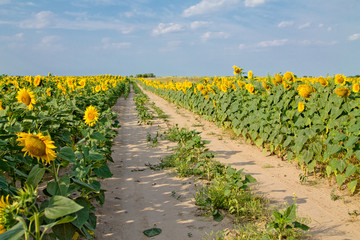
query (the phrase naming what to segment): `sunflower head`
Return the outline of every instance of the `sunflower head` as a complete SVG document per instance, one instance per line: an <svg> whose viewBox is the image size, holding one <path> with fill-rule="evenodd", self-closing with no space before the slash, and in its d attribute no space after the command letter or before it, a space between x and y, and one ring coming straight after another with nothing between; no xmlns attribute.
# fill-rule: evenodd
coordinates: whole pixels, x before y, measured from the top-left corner
<svg viewBox="0 0 360 240"><path fill-rule="evenodd" d="M273 80L273 84L277 86L278 85L282 83L283 79L283 77L279 74L275 74L275 78Z"/></svg>
<svg viewBox="0 0 360 240"><path fill-rule="evenodd" d="M36 104L35 97L34 98L34 93L30 91L25 88L19 90L17 96L18 102L20 103L24 103L27 107L28 105L29 110L31 110L35 107L32 105Z"/></svg>
<svg viewBox="0 0 360 240"><path fill-rule="evenodd" d="M253 75L253 73L250 69L250 71L248 71L248 78L251 79L252 79Z"/></svg>
<svg viewBox="0 0 360 240"><path fill-rule="evenodd" d="M93 106L91 105L87 107L85 111L84 118L85 124L89 125L90 127L94 125L98 121L99 117L99 113L97 109Z"/></svg>
<svg viewBox="0 0 360 240"><path fill-rule="evenodd" d="M41 76L39 75L37 75L34 80L33 85L35 86L39 86L41 83Z"/></svg>
<svg viewBox="0 0 360 240"><path fill-rule="evenodd" d="M301 84L303 85L299 85L297 89L300 96L306 98L304 99L309 99L312 93L316 91L315 90L311 85L305 84Z"/></svg>
<svg viewBox="0 0 360 240"><path fill-rule="evenodd" d="M335 76L335 83L337 84L341 84L342 86L345 85L346 81L346 77L344 75L338 74Z"/></svg>
<svg viewBox="0 0 360 240"><path fill-rule="evenodd" d="M317 80L321 85L325 87L326 86L329 84L328 81L323 77L321 76L317 78Z"/></svg>
<svg viewBox="0 0 360 240"><path fill-rule="evenodd" d="M9 199L9 195L7 195L5 199L4 196L1 196L0 203L0 234L4 233L5 232L9 229L16 224L17 221L15 219L15 214L14 210L16 209L16 206L14 206L10 203Z"/></svg>
<svg viewBox="0 0 360 240"><path fill-rule="evenodd" d="M270 90L270 86L265 82L263 80L262 85L264 88L264 89L269 90Z"/></svg>
<svg viewBox="0 0 360 240"><path fill-rule="evenodd" d="M295 78L293 73L291 72L286 72L283 77L286 81L291 82L293 82Z"/></svg>
<svg viewBox="0 0 360 240"><path fill-rule="evenodd" d="M41 158L41 160L44 164L48 163L49 164L56 159L56 154L54 150L53 149L57 148L53 145L54 141L51 140L50 136L44 136L41 132L36 135L28 133L21 132L17 134L18 138L17 141L19 141L19 146L23 146L24 156L27 154L34 158L37 158L38 162Z"/></svg>
<svg viewBox="0 0 360 240"><path fill-rule="evenodd" d="M360 91L360 85L357 83L355 83L352 87L353 92L355 92L356 93Z"/></svg>
<svg viewBox="0 0 360 240"><path fill-rule="evenodd" d="M305 104L303 102L299 102L298 105L298 110L300 113L304 111L305 107Z"/></svg>
<svg viewBox="0 0 360 240"><path fill-rule="evenodd" d="M335 89L335 92L337 96L342 97L348 97L350 94L350 89L346 87L343 87Z"/></svg>
<svg viewBox="0 0 360 240"><path fill-rule="evenodd" d="M246 90L250 93L253 94L255 93L255 89L253 85L249 83L245 85Z"/></svg>

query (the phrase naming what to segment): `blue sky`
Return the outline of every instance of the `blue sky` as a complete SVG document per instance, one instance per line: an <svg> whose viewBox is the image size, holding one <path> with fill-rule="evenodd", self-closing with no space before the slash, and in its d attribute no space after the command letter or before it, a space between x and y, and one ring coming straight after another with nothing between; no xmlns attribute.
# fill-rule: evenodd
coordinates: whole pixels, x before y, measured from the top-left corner
<svg viewBox="0 0 360 240"><path fill-rule="evenodd" d="M154 0L80 0L72 1L60 0L44 1L0 0L0 74L15 75L46 75L50 72L55 75L96 75L101 74L128 75L140 73L153 73L158 76L232 76L232 65L238 65L246 71L252 70L255 76L264 76L281 72L290 71L299 76L323 76L337 74L351 75L360 74L360 0L186 0L176 1Z"/></svg>

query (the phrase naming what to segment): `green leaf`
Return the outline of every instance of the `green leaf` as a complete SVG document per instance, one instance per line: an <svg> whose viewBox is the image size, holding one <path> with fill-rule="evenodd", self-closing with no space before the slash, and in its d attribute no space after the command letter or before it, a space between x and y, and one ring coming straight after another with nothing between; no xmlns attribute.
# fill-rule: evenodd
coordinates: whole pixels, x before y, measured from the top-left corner
<svg viewBox="0 0 360 240"><path fill-rule="evenodd" d="M153 237L158 235L162 233L162 230L159 228L152 228L150 229L144 230L143 233L148 237Z"/></svg>
<svg viewBox="0 0 360 240"><path fill-rule="evenodd" d="M346 161L342 159L339 159L337 162L337 168L341 174L345 169L346 167Z"/></svg>
<svg viewBox="0 0 360 240"><path fill-rule="evenodd" d="M1 234L0 235L0 240L17 240L21 239L25 232L25 230L23 224L24 223L18 222L17 224L7 231Z"/></svg>
<svg viewBox="0 0 360 240"><path fill-rule="evenodd" d="M352 149L357 141L359 140L359 137L353 135L352 134L346 142L345 142L344 146L348 149Z"/></svg>
<svg viewBox="0 0 360 240"><path fill-rule="evenodd" d="M254 183L258 181L252 176L247 174L246 176L245 174L245 180L249 183Z"/></svg>
<svg viewBox="0 0 360 240"><path fill-rule="evenodd" d="M352 195L355 191L357 186L358 180L354 180L350 182L349 181L348 186L349 190Z"/></svg>
<svg viewBox="0 0 360 240"><path fill-rule="evenodd" d="M336 176L336 180L339 187L341 187L344 182L346 179L345 175L343 174L339 174Z"/></svg>
<svg viewBox="0 0 360 240"><path fill-rule="evenodd" d="M94 132L94 133L90 135L91 140L92 139L101 140L106 140L105 136L102 134L98 132Z"/></svg>
<svg viewBox="0 0 360 240"><path fill-rule="evenodd" d="M50 219L56 219L64 216L78 211L83 208L83 207L78 204L74 201L66 197L57 195L50 198L49 205L44 212L46 217Z"/></svg>
<svg viewBox="0 0 360 240"><path fill-rule="evenodd" d="M35 188L36 188L42 179L45 172L45 170L44 168L40 168L39 165L35 165L30 172L26 181L27 184Z"/></svg>
<svg viewBox="0 0 360 240"><path fill-rule="evenodd" d="M75 226L80 229L85 223L89 218L89 213L88 202L86 199L82 198L79 198L75 200L79 205L83 207L84 208L72 214L77 218L71 223Z"/></svg>
<svg viewBox="0 0 360 240"><path fill-rule="evenodd" d="M92 171L99 177L104 178L108 178L112 177L112 174L108 166L106 165L104 165L98 168L96 168Z"/></svg>
<svg viewBox="0 0 360 240"><path fill-rule="evenodd" d="M221 211L216 210L213 214L213 219L217 222L221 222L223 219L223 215L219 212Z"/></svg>
<svg viewBox="0 0 360 240"><path fill-rule="evenodd" d="M358 168L350 163L347 167L345 174L346 179L347 178L354 174L356 171L357 169Z"/></svg>
<svg viewBox="0 0 360 240"><path fill-rule="evenodd" d="M284 213L283 215L286 219L291 221L295 220L296 216L296 205L294 204L290 205L292 206L287 207L287 208Z"/></svg>
<svg viewBox="0 0 360 240"><path fill-rule="evenodd" d="M52 228L57 225L71 222L75 220L76 218L71 216L67 216L59 220L46 225L41 225L45 230L45 231Z"/></svg>
<svg viewBox="0 0 360 240"><path fill-rule="evenodd" d="M74 178L72 178L72 181L79 186L86 189L91 191L98 192L100 191L100 187L99 184L91 184L85 183L78 179Z"/></svg>
<svg viewBox="0 0 360 240"><path fill-rule="evenodd" d="M73 164L76 160L76 157L74 152L72 148L65 146L67 147L63 147L60 151L58 155L61 159L72 162Z"/></svg>
<svg viewBox="0 0 360 240"><path fill-rule="evenodd" d="M76 231L76 228L70 223L67 223L63 224L57 225L52 228L53 231L59 240L72 240L74 235Z"/></svg>
<svg viewBox="0 0 360 240"><path fill-rule="evenodd" d="M294 228L298 228L304 231L308 231L310 228L310 227L304 224L300 223L296 221L294 223L293 221L294 227Z"/></svg>
<svg viewBox="0 0 360 240"><path fill-rule="evenodd" d="M303 150L301 153L301 158L303 159L306 164L308 164L313 158L314 153L308 150Z"/></svg>
<svg viewBox="0 0 360 240"><path fill-rule="evenodd" d="M68 195L68 191L70 184L70 179L69 175L65 174L58 182L52 181L54 182L49 182L46 189L49 194L53 196L56 195L66 196Z"/></svg>
<svg viewBox="0 0 360 240"><path fill-rule="evenodd" d="M331 166L327 166L326 169L326 173L329 178L330 176L330 175L332 172L332 167Z"/></svg>

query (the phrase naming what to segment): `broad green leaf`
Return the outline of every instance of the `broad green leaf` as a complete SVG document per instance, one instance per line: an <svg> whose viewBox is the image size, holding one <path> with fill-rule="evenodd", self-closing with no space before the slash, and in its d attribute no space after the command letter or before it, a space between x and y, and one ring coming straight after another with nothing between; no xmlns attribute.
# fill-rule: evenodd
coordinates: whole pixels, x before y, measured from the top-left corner
<svg viewBox="0 0 360 240"><path fill-rule="evenodd" d="M343 174L339 174L336 176L336 180L339 187L341 187L344 182L346 179L345 175Z"/></svg>
<svg viewBox="0 0 360 240"><path fill-rule="evenodd" d="M0 240L18 240L22 238L25 232L25 230L23 224L20 222L17 223L17 224L7 231L1 234L0 235Z"/></svg>
<svg viewBox="0 0 360 240"><path fill-rule="evenodd" d="M357 169L358 168L350 163L347 167L345 174L346 178L350 177L352 175L356 172Z"/></svg>
<svg viewBox="0 0 360 240"><path fill-rule="evenodd" d="M35 165L30 172L26 181L27 184L35 188L36 188L42 179L45 172L45 168L40 168L39 165Z"/></svg>
<svg viewBox="0 0 360 240"><path fill-rule="evenodd" d="M359 140L359 137L352 135L351 135L348 140L344 143L344 146L348 149L352 149L357 141Z"/></svg>
<svg viewBox="0 0 360 240"><path fill-rule="evenodd" d="M78 211L83 208L83 207L78 204L74 201L66 197L57 195L52 197L51 196L48 207L45 208L44 212L46 217L50 219L56 219L64 216Z"/></svg>
<svg viewBox="0 0 360 240"><path fill-rule="evenodd" d="M112 177L112 174L108 166L106 165L104 165L98 168L96 168L93 170L96 176L97 175L99 177L104 178L108 178Z"/></svg>
<svg viewBox="0 0 360 240"><path fill-rule="evenodd" d="M74 152L72 148L66 146L66 147L61 148L60 153L59 151L58 157L67 161L69 161L73 163L76 161L76 157Z"/></svg>
<svg viewBox="0 0 360 240"><path fill-rule="evenodd" d="M152 229L148 229L143 231L144 235L146 235L148 237L153 237L158 235L162 233L162 230L159 228L150 228Z"/></svg>
<svg viewBox="0 0 360 240"><path fill-rule="evenodd" d="M76 228L70 223L63 223L65 224L60 224L53 227L52 230L55 234L59 240L72 240L74 235L76 231Z"/></svg>
<svg viewBox="0 0 360 240"><path fill-rule="evenodd" d="M357 186L358 180L354 180L350 182L349 181L348 186L349 190L352 195L355 191Z"/></svg>
<svg viewBox="0 0 360 240"><path fill-rule="evenodd" d="M329 178L330 176L333 171L332 172L332 167L331 166L327 166L326 169L326 173Z"/></svg>
<svg viewBox="0 0 360 240"><path fill-rule="evenodd" d="M90 135L91 140L92 139L101 140L106 140L105 136L102 134L98 132L94 132L94 133Z"/></svg>
<svg viewBox="0 0 360 240"><path fill-rule="evenodd" d="M342 159L339 159L337 162L337 168L341 174L345 169L346 167L346 161Z"/></svg>
<svg viewBox="0 0 360 240"><path fill-rule="evenodd" d="M67 216L59 220L46 225L41 225L45 230L45 231L52 228L57 225L71 222L75 220L76 218L71 216Z"/></svg>

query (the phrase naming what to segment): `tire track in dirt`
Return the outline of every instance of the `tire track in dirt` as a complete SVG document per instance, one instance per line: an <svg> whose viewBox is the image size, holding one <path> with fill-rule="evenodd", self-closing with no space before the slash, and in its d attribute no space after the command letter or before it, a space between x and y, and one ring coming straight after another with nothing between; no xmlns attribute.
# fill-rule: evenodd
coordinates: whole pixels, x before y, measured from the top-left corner
<svg viewBox="0 0 360 240"><path fill-rule="evenodd" d="M300 216L305 217L310 217L312 221L309 225L311 228L311 233L315 239L337 240L342 239L360 239L360 226L359 219L354 219L347 213L360 209L359 202L357 197L348 198L344 196L344 200L333 201L330 197L331 191L335 186L329 186L326 181L318 180L316 184L312 186L299 183L299 178L300 170L296 169L296 165L283 161L275 156L264 155L256 146L242 143L238 140L232 140L220 129L213 123L205 120L186 109L180 108L173 104L150 92L143 90L149 97L151 102L153 102L169 116L168 120L172 124L179 124L180 127L196 128L201 133L202 139L212 141L208 146L211 151L217 153L215 159L225 164L231 164L232 167L239 169L245 168L246 173L253 175L259 182L257 185L258 192L265 195L274 203L280 204L286 202L292 203L293 196L296 195L298 208Z"/></svg>
<svg viewBox="0 0 360 240"><path fill-rule="evenodd" d="M163 140L158 147L150 149L146 140L147 132L154 136L159 129L159 124L163 132L166 128L164 121L159 122L155 121L152 126L146 125L138 125L137 113L133 100L133 90L127 99L119 98L114 110L120 114L119 120L121 127L112 149L114 162L108 164L113 174L113 177L102 181L102 188L107 190L106 194L105 203L102 207L98 207L97 218L96 239L136 240L149 239L142 232L155 226L162 229L162 234L150 239L167 240L200 239L204 233L223 229L231 225L229 219L220 223L214 221L209 217L199 216L193 197L196 190L194 180L190 178L177 179L171 171L152 171L144 165L148 163L154 164L159 163L159 158L171 154L167 147L175 145Z"/></svg>

